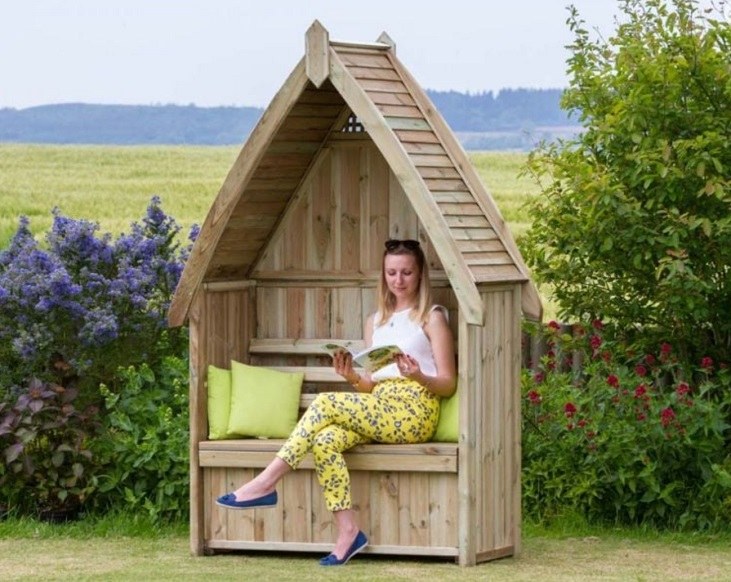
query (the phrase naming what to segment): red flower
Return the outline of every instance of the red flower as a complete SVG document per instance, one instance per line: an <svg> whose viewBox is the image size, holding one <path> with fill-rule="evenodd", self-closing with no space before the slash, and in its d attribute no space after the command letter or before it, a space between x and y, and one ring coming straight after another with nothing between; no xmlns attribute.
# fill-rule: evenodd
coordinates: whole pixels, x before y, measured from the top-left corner
<svg viewBox="0 0 731 582"><path fill-rule="evenodd" d="M587 439L591 439L595 437L596 435L597 434L593 431L590 430L586 432L586 435Z"/></svg>
<svg viewBox="0 0 731 582"><path fill-rule="evenodd" d="M547 325L548 329L554 331L560 330L560 326L555 320L551 320Z"/></svg>
<svg viewBox="0 0 731 582"><path fill-rule="evenodd" d="M545 378L545 374L541 371L539 371L534 374L533 379L535 383L539 384L543 382Z"/></svg>
<svg viewBox="0 0 731 582"><path fill-rule="evenodd" d="M588 422L583 418L579 420L577 424L580 428L584 428Z"/></svg>
<svg viewBox="0 0 731 582"><path fill-rule="evenodd" d="M660 416L661 423L663 427L667 427L676 417L675 413L671 407L667 407L661 411Z"/></svg>
<svg viewBox="0 0 731 582"><path fill-rule="evenodd" d="M637 364L639 365L636 365L634 370L637 375L642 377L646 376L648 372L646 367L641 364Z"/></svg>
<svg viewBox="0 0 731 582"><path fill-rule="evenodd" d="M655 364L656 360L655 356L651 354L647 354L645 357L645 361L647 364L651 366Z"/></svg>
<svg viewBox="0 0 731 582"><path fill-rule="evenodd" d="M592 327L597 330L600 330L604 328L602 321L597 319L597 320L592 321Z"/></svg>
<svg viewBox="0 0 731 582"><path fill-rule="evenodd" d="M701 367L705 369L712 369L714 364L713 359L709 357L706 356L701 359Z"/></svg>
<svg viewBox="0 0 731 582"><path fill-rule="evenodd" d="M690 388L688 384L684 382L680 382L676 388L676 392L678 396L683 396L689 393L690 392Z"/></svg>
<svg viewBox="0 0 731 582"><path fill-rule="evenodd" d="M569 418L573 417L577 410L576 406L573 403L570 402L566 403L564 407L564 411L565 415Z"/></svg>
<svg viewBox="0 0 731 582"><path fill-rule="evenodd" d="M617 376L613 374L610 374L607 378L607 384L615 388L619 386L619 380Z"/></svg>
<svg viewBox="0 0 731 582"><path fill-rule="evenodd" d="M672 347L669 343L665 342L663 342L660 348L661 354L666 354L666 355L672 352Z"/></svg>
<svg viewBox="0 0 731 582"><path fill-rule="evenodd" d="M636 387L634 394L635 398L641 398L646 395L647 390L644 384L641 384Z"/></svg>
<svg viewBox="0 0 731 582"><path fill-rule="evenodd" d="M591 345L592 349L597 350L602 344L602 338L596 335L592 335L589 340Z"/></svg>
<svg viewBox="0 0 731 582"><path fill-rule="evenodd" d="M527 393L527 396L530 402L535 405L539 404L541 402L541 398L540 394L536 391L532 390Z"/></svg>

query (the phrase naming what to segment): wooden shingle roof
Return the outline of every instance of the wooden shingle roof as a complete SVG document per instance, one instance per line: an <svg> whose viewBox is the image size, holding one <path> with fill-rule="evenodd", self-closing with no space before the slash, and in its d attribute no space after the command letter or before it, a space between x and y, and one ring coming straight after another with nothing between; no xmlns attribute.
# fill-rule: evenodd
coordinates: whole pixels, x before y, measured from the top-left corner
<svg viewBox="0 0 731 582"><path fill-rule="evenodd" d="M428 233L468 322L479 324L483 321L482 304L476 284L501 281L523 282L523 314L540 320L542 308L539 297L506 223L457 140L428 97L396 57L393 43L384 33L375 44L359 44L330 41L327 32L316 20L306 34L306 56L300 61L261 118L232 167L202 227L185 268L168 314L171 325L183 324L196 290L205 281L244 279L251 273L287 208L296 201L298 188L316 163L329 134L340 129L349 116L355 115L388 163Z"/></svg>

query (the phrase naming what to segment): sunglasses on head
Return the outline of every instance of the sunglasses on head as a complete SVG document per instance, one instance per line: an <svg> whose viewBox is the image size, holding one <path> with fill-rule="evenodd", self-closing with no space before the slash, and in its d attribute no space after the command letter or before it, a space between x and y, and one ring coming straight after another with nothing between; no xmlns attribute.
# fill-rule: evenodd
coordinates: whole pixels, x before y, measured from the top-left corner
<svg viewBox="0 0 731 582"><path fill-rule="evenodd" d="M401 247L411 251L414 251L421 247L419 241L412 239L406 239L402 240L396 239L390 239L385 242L385 247L387 252L392 252Z"/></svg>

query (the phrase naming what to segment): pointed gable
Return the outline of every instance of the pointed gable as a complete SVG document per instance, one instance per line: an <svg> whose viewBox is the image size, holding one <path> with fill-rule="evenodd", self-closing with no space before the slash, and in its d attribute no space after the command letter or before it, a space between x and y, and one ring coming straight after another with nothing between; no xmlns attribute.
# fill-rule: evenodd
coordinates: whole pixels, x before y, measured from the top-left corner
<svg viewBox="0 0 731 582"><path fill-rule="evenodd" d="M282 236L295 209L308 192L316 171L329 157L328 143L353 123L373 141L420 220L468 322L480 324L485 316L477 285L482 283L524 282L523 311L528 317L541 318L541 302L510 232L459 143L424 92L397 59L392 43L385 33L380 38L386 42L359 44L330 41L327 31L316 21L307 33L307 51L262 116L231 169L203 225L174 296L168 317L171 325L182 325L198 286L206 282L247 279L266 258L267 249Z"/></svg>

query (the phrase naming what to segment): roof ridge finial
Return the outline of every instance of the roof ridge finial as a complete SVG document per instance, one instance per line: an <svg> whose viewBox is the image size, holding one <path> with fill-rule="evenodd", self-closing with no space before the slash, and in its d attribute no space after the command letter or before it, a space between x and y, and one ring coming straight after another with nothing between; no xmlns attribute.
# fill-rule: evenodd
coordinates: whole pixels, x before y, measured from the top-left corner
<svg viewBox="0 0 731 582"><path fill-rule="evenodd" d="M329 34L326 28L316 19L308 29L305 36L306 75L318 89L329 76Z"/></svg>
<svg viewBox="0 0 731 582"><path fill-rule="evenodd" d="M394 40L387 34L384 30L377 39L377 42L384 44L389 46L391 51L395 54L396 52L396 44Z"/></svg>

